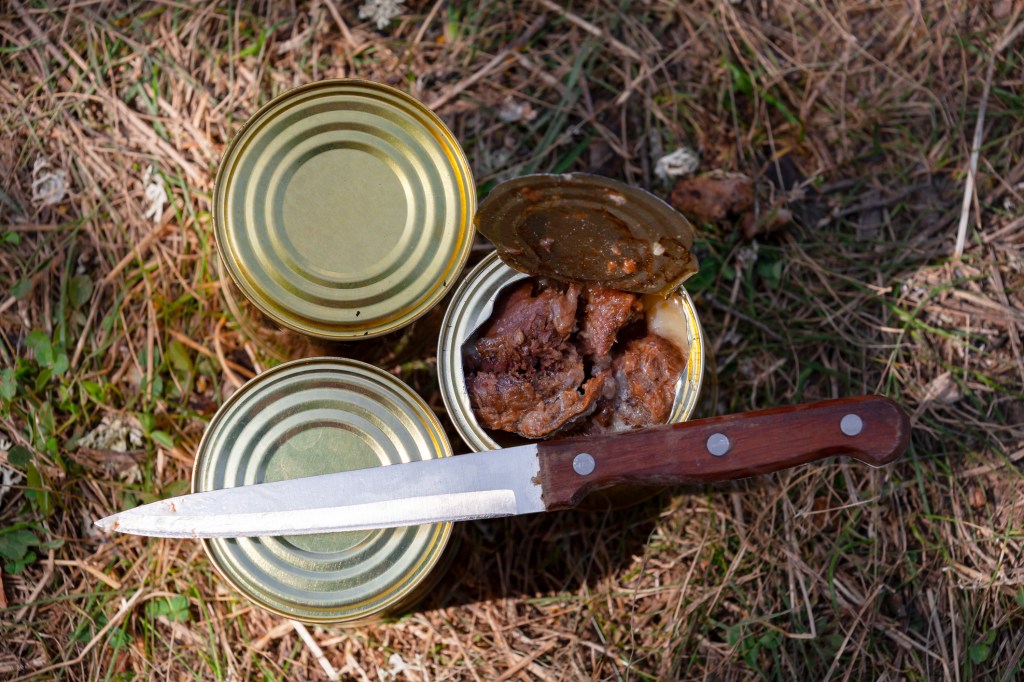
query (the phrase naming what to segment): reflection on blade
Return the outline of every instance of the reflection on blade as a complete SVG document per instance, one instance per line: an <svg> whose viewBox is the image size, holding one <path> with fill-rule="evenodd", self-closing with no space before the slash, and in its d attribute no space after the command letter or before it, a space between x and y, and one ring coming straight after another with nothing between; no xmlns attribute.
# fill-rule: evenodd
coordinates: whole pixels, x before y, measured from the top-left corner
<svg viewBox="0 0 1024 682"><path fill-rule="evenodd" d="M104 530L168 537L233 537L311 533L411 525L447 520L463 520L543 511L536 445L531 444L503 450L377 467L276 482L255 484L170 498L125 511L95 522Z"/></svg>
<svg viewBox="0 0 1024 682"><path fill-rule="evenodd" d="M515 515L517 511L515 495L510 489L405 498L398 504L390 501L317 509L315 513L305 510L224 514L205 516L153 515L121 513L97 522L103 529L150 536L180 538L247 537L282 535L293 535L414 525L444 521L456 521Z"/></svg>

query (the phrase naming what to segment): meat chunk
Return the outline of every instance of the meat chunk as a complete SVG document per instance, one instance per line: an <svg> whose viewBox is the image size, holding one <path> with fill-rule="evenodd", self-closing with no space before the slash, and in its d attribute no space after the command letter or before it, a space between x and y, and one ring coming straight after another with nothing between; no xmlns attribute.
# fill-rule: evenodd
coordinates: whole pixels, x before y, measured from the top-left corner
<svg viewBox="0 0 1024 682"><path fill-rule="evenodd" d="M600 286L560 285L539 281L537 294L532 281L515 287L498 301L492 316L479 337L467 347L464 359L466 385L477 421L482 427L515 433L528 438L541 438L564 432L595 433L636 429L668 421L674 400L676 384L685 362L677 346L652 333L637 339L638 329L630 324L643 318L644 306L641 296ZM628 339L617 339L622 331Z"/></svg>
<svg viewBox="0 0 1024 682"><path fill-rule="evenodd" d="M519 423L518 433L529 438L542 438L549 435L569 430L578 425L595 410L602 392L604 377L595 377L586 381L579 390L566 390L561 392L551 400L547 400L523 416Z"/></svg>
<svg viewBox="0 0 1024 682"><path fill-rule="evenodd" d="M482 337L476 341L466 366L476 370L467 377L467 387L477 419L484 428L506 430L530 438L540 438L576 425L593 411L602 392L604 379L585 380L583 359L568 337L574 331L579 288L571 285L564 292L549 286L534 297L531 284L527 283L517 288L498 306Z"/></svg>
<svg viewBox="0 0 1024 682"><path fill-rule="evenodd" d="M580 289L576 286L569 286L563 293L552 287L546 288L535 297L532 292L533 285L527 282L513 290L509 296L498 304L482 336L475 345L479 370L487 372L525 371L537 365L553 365L561 362L568 346L568 339L576 324L575 320Z"/></svg>
<svg viewBox="0 0 1024 682"><path fill-rule="evenodd" d="M630 341L622 354L615 358L610 371L611 377L605 385L614 385L614 393L606 390L590 423L582 430L586 433L595 433L632 430L666 422L670 416L674 400L676 383L681 375L684 363L679 351L673 344L654 334L649 334L643 338Z"/></svg>
<svg viewBox="0 0 1024 682"><path fill-rule="evenodd" d="M574 427L593 412L602 393L604 378L593 378L583 383L579 391L575 385L559 391L553 391L556 381L538 382L517 374L477 373L467 383L478 422L486 428L508 431L529 438L542 438ZM579 379L583 377L582 362L579 367Z"/></svg>
<svg viewBox="0 0 1024 682"><path fill-rule="evenodd" d="M608 357L620 329L641 316L643 312L643 305L639 295L599 286L587 286L584 291L585 307L578 337L581 353L600 365L605 364L599 361Z"/></svg>

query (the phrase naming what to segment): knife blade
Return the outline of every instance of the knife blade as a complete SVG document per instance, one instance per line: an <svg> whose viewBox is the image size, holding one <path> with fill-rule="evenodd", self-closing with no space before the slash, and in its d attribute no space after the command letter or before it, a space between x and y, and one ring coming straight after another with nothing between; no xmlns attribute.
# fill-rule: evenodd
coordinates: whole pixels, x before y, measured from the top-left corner
<svg viewBox="0 0 1024 682"><path fill-rule="evenodd" d="M196 538L290 535L367 529L499 517L570 508L594 490L622 484L662 486L736 479L779 470L836 455L847 456L876 467L891 463L905 450L910 438L910 423L899 405L882 396L863 396L724 416L607 435L546 441L499 450L183 495L134 508L95 521L100 529L152 536Z"/></svg>

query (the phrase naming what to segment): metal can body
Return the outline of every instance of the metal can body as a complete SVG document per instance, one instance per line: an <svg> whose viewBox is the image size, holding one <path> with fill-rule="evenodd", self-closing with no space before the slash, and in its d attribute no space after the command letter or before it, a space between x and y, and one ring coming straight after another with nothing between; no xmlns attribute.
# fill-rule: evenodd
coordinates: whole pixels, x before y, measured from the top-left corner
<svg viewBox="0 0 1024 682"><path fill-rule="evenodd" d="M506 287L529 276L506 265L493 253L485 258L466 277L456 291L443 323L438 348L438 372L442 396L455 427L468 446L474 451L479 452L522 443L526 439L485 429L476 420L466 387L463 360L463 346L490 317L496 298ZM671 413L668 421L672 423L684 421L692 415L698 399L703 379L705 358L703 332L692 300L684 288L680 287L672 296L676 297L687 322L687 338L689 349L683 374L677 384Z"/></svg>
<svg viewBox="0 0 1024 682"><path fill-rule="evenodd" d="M261 313L285 328L330 342L378 336L407 325L435 305L451 289L469 254L474 234L475 189L469 165L459 144L441 120L415 98L386 85L355 79L317 82L288 91L265 105L240 129L226 149L215 181L214 208L216 242L228 277Z"/></svg>
<svg viewBox="0 0 1024 682"><path fill-rule="evenodd" d="M264 372L236 392L216 414L203 437L195 461L192 489L197 492L452 455L451 448L438 421L426 404L411 389L390 374L361 362L332 357L291 362ZM239 592L263 609L303 622L333 624L358 622L398 613L407 608L435 582L452 527L449 522L410 527L297 536L203 540L205 550L219 574Z"/></svg>

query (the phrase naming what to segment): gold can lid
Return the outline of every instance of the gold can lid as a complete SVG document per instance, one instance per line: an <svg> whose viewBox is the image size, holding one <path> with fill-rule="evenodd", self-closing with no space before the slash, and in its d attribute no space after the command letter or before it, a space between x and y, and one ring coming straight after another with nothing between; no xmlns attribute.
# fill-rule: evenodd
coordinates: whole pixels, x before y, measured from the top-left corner
<svg viewBox="0 0 1024 682"><path fill-rule="evenodd" d="M474 232L475 191L470 167L458 142L440 119L416 99L389 86L357 79L316 82L284 93L260 109L234 137L225 152L216 180L214 206L217 244L231 278L260 311L283 326L319 338L339 341L380 335L406 325L430 309L452 287L469 254Z"/></svg>
<svg viewBox="0 0 1024 682"><path fill-rule="evenodd" d="M358 361L335 358L315 358L283 364L259 375L236 392L215 415L203 438L196 457L192 487L197 492L450 456L452 450L441 426L431 409L406 385L389 373ZM398 610L417 597L442 555L452 529L449 522L408 527L295 536L214 539L202 541L210 559L223 578L260 607L283 616L310 623L341 623L362 620Z"/></svg>

